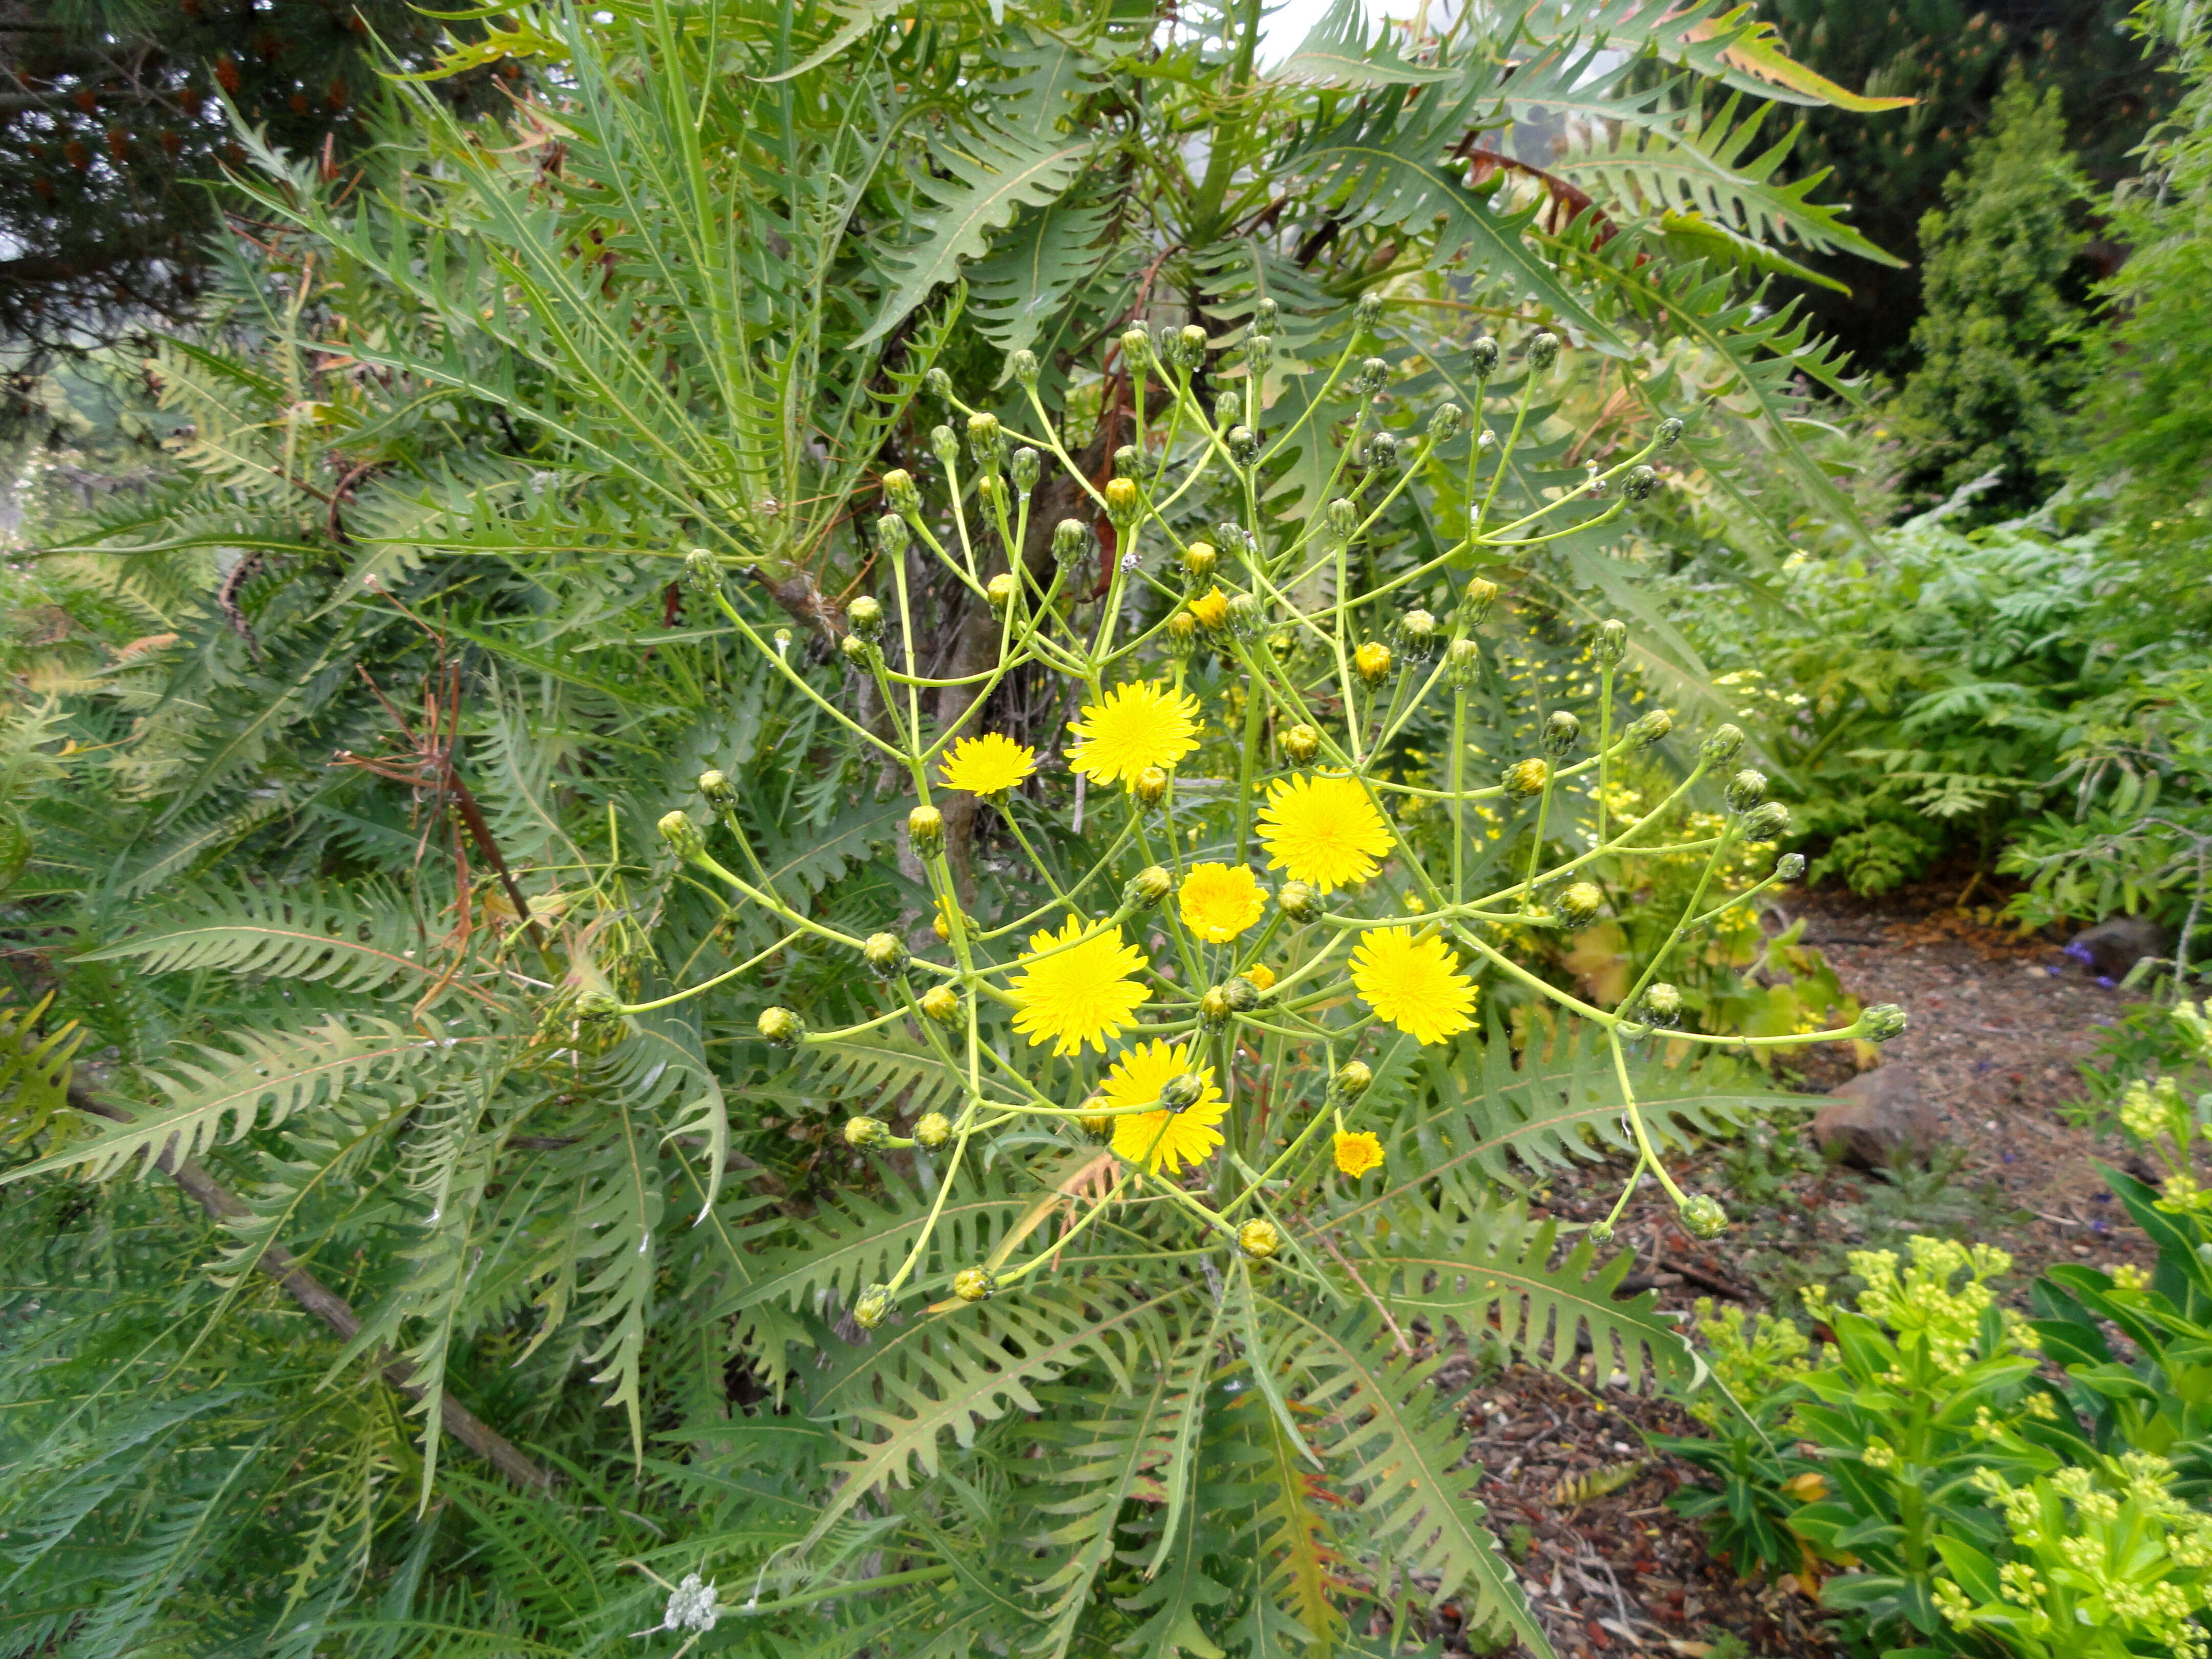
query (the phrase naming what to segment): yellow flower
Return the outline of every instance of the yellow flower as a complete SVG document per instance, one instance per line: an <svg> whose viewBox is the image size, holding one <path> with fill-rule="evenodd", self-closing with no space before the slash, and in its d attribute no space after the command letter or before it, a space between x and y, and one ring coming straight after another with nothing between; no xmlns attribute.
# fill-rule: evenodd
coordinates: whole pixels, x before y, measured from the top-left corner
<svg viewBox="0 0 2212 1659"><path fill-rule="evenodd" d="M1182 920L1202 940L1225 944L1260 921L1265 910L1265 894L1249 869L1214 862L1194 865L1187 873L1180 888L1179 904Z"/></svg>
<svg viewBox="0 0 2212 1659"><path fill-rule="evenodd" d="M1437 1043L1471 1026L1475 990L1469 978L1457 972L1460 959L1437 937L1418 939L1409 928L1373 929L1364 933L1352 956L1352 978L1358 992L1380 1018L1425 1045Z"/></svg>
<svg viewBox="0 0 2212 1659"><path fill-rule="evenodd" d="M1218 630L1225 623L1228 610L1228 599L1218 585L1202 597L1192 601L1188 607L1190 613L1200 624L1211 630Z"/></svg>
<svg viewBox="0 0 2212 1659"><path fill-rule="evenodd" d="M1311 884L1323 893L1370 879L1376 872L1378 860L1393 844L1389 830L1360 783L1346 775L1327 775L1277 780L1259 818L1261 837L1270 854L1269 869L1285 869L1294 879Z"/></svg>
<svg viewBox="0 0 2212 1659"><path fill-rule="evenodd" d="M939 777L945 787L983 795L1003 794L1028 779L1036 771L1036 751L1000 733L992 732L975 738L963 738L955 744L943 763Z"/></svg>
<svg viewBox="0 0 2212 1659"><path fill-rule="evenodd" d="M1068 727L1079 741L1068 753L1073 769L1095 783L1133 782L1149 767L1170 768L1197 747L1197 700L1161 684L1143 682L1120 685L1107 692L1099 703L1083 707L1080 718Z"/></svg>
<svg viewBox="0 0 2212 1659"><path fill-rule="evenodd" d="M1245 970L1243 976L1261 991L1268 990L1275 984L1277 976L1272 969L1262 963L1255 963Z"/></svg>
<svg viewBox="0 0 2212 1659"><path fill-rule="evenodd" d="M1193 1067L1188 1045L1152 1041L1127 1051L1111 1067L1103 1083L1100 1097L1109 1108L1156 1105L1171 1079L1194 1073L1202 1086L1195 1103L1177 1113L1163 1109L1115 1117L1112 1149L1118 1157L1172 1174L1204 1162L1223 1141L1218 1127L1226 1107L1215 1085L1212 1067Z"/></svg>
<svg viewBox="0 0 2212 1659"><path fill-rule="evenodd" d="M1389 673L1394 658L1389 647L1379 642L1368 641L1357 647L1352 659L1353 667L1362 678L1370 684L1379 684Z"/></svg>
<svg viewBox="0 0 2212 1659"><path fill-rule="evenodd" d="M1336 1166L1346 1176L1357 1178L1383 1164L1383 1152L1378 1138L1370 1132L1345 1132L1340 1130L1334 1134L1334 1152Z"/></svg>
<svg viewBox="0 0 2212 1659"><path fill-rule="evenodd" d="M1134 1009L1151 997L1149 989L1128 978L1146 960L1139 950L1124 943L1119 928L1089 931L1082 919L1071 915L1059 936L1042 930L1030 939L1030 953L1019 958L1009 989L1018 1008L1012 1024L1034 1047L1052 1040L1057 1056L1077 1054L1086 1044L1104 1051L1108 1040L1135 1024Z"/></svg>

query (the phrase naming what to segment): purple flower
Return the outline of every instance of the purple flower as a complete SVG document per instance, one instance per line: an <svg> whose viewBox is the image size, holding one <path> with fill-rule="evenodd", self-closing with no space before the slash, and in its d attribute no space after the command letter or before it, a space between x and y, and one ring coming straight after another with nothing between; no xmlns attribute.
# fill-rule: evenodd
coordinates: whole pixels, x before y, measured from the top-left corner
<svg viewBox="0 0 2212 1659"><path fill-rule="evenodd" d="M2094 956L2092 951L2077 939L2068 944L2063 949L2063 954L2086 965L2094 965Z"/></svg>

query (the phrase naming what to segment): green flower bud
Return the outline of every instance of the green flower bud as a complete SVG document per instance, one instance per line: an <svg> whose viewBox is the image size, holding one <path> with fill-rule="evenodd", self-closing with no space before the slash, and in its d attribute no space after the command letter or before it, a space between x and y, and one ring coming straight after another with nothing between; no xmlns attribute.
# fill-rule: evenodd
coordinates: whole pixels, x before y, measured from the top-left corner
<svg viewBox="0 0 2212 1659"><path fill-rule="evenodd" d="M1560 921L1567 927L1579 928L1586 926L1597 916L1604 902L1603 890L1595 884L1587 881L1571 884L1558 895L1554 906Z"/></svg>
<svg viewBox="0 0 2212 1659"><path fill-rule="evenodd" d="M1197 1103L1203 1096L1205 1086L1203 1079L1196 1073L1184 1073L1170 1077L1164 1085L1158 1097L1159 1104L1171 1114L1180 1114Z"/></svg>
<svg viewBox="0 0 2212 1659"><path fill-rule="evenodd" d="M1792 816L1788 806L1781 802L1768 801L1754 808L1742 818L1743 839L1750 843L1775 841L1789 832Z"/></svg>
<svg viewBox="0 0 2212 1659"><path fill-rule="evenodd" d="M913 1138L925 1148L936 1149L951 1138L954 1126L949 1117L941 1111L931 1111L917 1120L913 1129Z"/></svg>
<svg viewBox="0 0 2212 1659"><path fill-rule="evenodd" d="M953 395L953 388L948 373L941 367L933 367L924 374L924 383L928 391L941 400L950 401Z"/></svg>
<svg viewBox="0 0 2212 1659"><path fill-rule="evenodd" d="M1462 689L1474 685L1479 678L1481 664L1481 650L1476 641L1464 638L1453 640L1445 651L1444 678L1454 687Z"/></svg>
<svg viewBox="0 0 2212 1659"><path fill-rule="evenodd" d="M1227 1021L1236 1011L1224 988L1218 986L1208 989L1200 997L1198 1007L1200 1019L1206 1025L1218 1028Z"/></svg>
<svg viewBox="0 0 2212 1659"><path fill-rule="evenodd" d="M1854 1030L1857 1036L1876 1043L1887 1042L1903 1034L1907 1028L1908 1019L1905 1011L1895 1004L1879 1004L1863 1009Z"/></svg>
<svg viewBox="0 0 2212 1659"><path fill-rule="evenodd" d="M1762 772L1748 768L1737 771L1729 780L1723 788L1724 801L1730 809L1740 813L1747 811L1764 799L1768 781Z"/></svg>
<svg viewBox="0 0 2212 1659"><path fill-rule="evenodd" d="M843 1137L848 1146L857 1148L866 1148L878 1145L889 1136L888 1127L878 1120L864 1115L856 1115L848 1119L843 1127Z"/></svg>
<svg viewBox="0 0 2212 1659"><path fill-rule="evenodd" d="M1010 471L1016 489L1024 497L1035 489L1041 476L1042 462L1039 453L1032 447L1024 447L1015 450L1011 459Z"/></svg>
<svg viewBox="0 0 2212 1659"><path fill-rule="evenodd" d="M1252 319L1252 326L1271 333L1276 329L1279 316L1279 305L1273 298L1263 297L1255 301Z"/></svg>
<svg viewBox="0 0 2212 1659"><path fill-rule="evenodd" d="M793 641L793 630L787 627L778 627L772 635L772 641L780 658L786 657Z"/></svg>
<svg viewBox="0 0 2212 1659"><path fill-rule="evenodd" d="M864 1330L872 1330L881 1326L888 1316L890 1307L890 1292L886 1285L878 1283L870 1285L856 1297L851 1310L854 1322Z"/></svg>
<svg viewBox="0 0 2212 1659"><path fill-rule="evenodd" d="M1395 469L1399 461L1399 446L1397 438L1389 432L1376 432L1370 436L1367 446L1367 466L1373 471L1387 472Z"/></svg>
<svg viewBox="0 0 2212 1659"><path fill-rule="evenodd" d="M1361 329L1372 329L1380 319L1383 307L1383 297L1379 292L1370 291L1360 295L1355 306L1355 321Z"/></svg>
<svg viewBox="0 0 2212 1659"><path fill-rule="evenodd" d="M735 805L736 790L724 773L718 769L710 769L702 774L698 781L698 787L702 796L710 805L720 811Z"/></svg>
<svg viewBox="0 0 2212 1659"><path fill-rule="evenodd" d="M1056 525L1052 536L1052 550L1056 562L1063 567L1074 566L1087 557L1093 542L1092 533L1089 526L1074 519L1063 519Z"/></svg>
<svg viewBox="0 0 2212 1659"><path fill-rule="evenodd" d="M1273 1257L1280 1249L1279 1232L1273 1223L1264 1218L1256 1218L1243 1224L1237 1233L1237 1245L1240 1251L1249 1261L1263 1261Z"/></svg>
<svg viewBox="0 0 2212 1659"><path fill-rule="evenodd" d="M1181 563L1188 584L1194 590L1206 583L1213 577L1218 562L1216 549L1207 542L1193 542L1182 553Z"/></svg>
<svg viewBox="0 0 2212 1659"><path fill-rule="evenodd" d="M1261 999L1261 990L1253 981L1242 975L1237 975L1225 981L1220 988L1232 1011L1240 1013L1249 1012L1258 1006Z"/></svg>
<svg viewBox="0 0 2212 1659"><path fill-rule="evenodd" d="M704 852L704 838L699 828L681 811L671 811L658 821L657 829L661 836L680 859L688 860L702 856Z"/></svg>
<svg viewBox="0 0 2212 1659"><path fill-rule="evenodd" d="M942 848L944 838L944 821L941 812L933 806L921 804L911 810L907 820L910 845L918 855L928 857Z"/></svg>
<svg viewBox="0 0 2212 1659"><path fill-rule="evenodd" d="M1426 660L1433 653L1440 635L1439 626L1434 615L1425 609L1416 608L1406 612L1398 621L1396 629L1400 641L1408 656L1416 660Z"/></svg>
<svg viewBox="0 0 2212 1659"><path fill-rule="evenodd" d="M763 1011L756 1020L758 1036L773 1046L786 1048L795 1048L805 1036L805 1025L799 1017L791 1010L778 1006L772 1006Z"/></svg>
<svg viewBox="0 0 2212 1659"><path fill-rule="evenodd" d="M720 567L713 555L703 548L694 548L685 557L685 581L687 588L695 594L712 595L720 586Z"/></svg>
<svg viewBox="0 0 2212 1659"><path fill-rule="evenodd" d="M840 653L850 665L864 672L868 672L880 654L873 643L856 634L848 634L839 641Z"/></svg>
<svg viewBox="0 0 2212 1659"><path fill-rule="evenodd" d="M1731 764L1741 752L1745 743L1744 733L1734 724L1723 724L1707 738L1701 747L1701 758L1711 766L1717 768Z"/></svg>
<svg viewBox="0 0 2212 1659"><path fill-rule="evenodd" d="M1548 715L1541 742L1547 754L1554 760L1563 758L1575 749L1581 738L1582 726L1579 719L1570 711L1558 710Z"/></svg>
<svg viewBox="0 0 2212 1659"><path fill-rule="evenodd" d="M1316 729L1304 723L1292 725L1281 734L1280 742L1286 758L1295 766L1302 767L1311 763L1320 750L1320 735Z"/></svg>
<svg viewBox="0 0 2212 1659"><path fill-rule="evenodd" d="M1348 540L1356 532L1358 523L1358 514L1356 505L1347 498L1337 498L1330 502L1327 509L1327 522L1330 531L1339 540Z"/></svg>
<svg viewBox="0 0 2212 1659"><path fill-rule="evenodd" d="M1233 462L1240 467L1250 467L1257 459L1260 448L1260 438L1249 427L1238 425L1231 427L1224 437L1224 443Z"/></svg>
<svg viewBox="0 0 2212 1659"><path fill-rule="evenodd" d="M1174 881L1170 873L1163 866L1153 865L1139 870L1125 885L1122 895L1122 907L1132 911L1154 908L1173 891Z"/></svg>
<svg viewBox="0 0 2212 1659"><path fill-rule="evenodd" d="M919 493L910 474L903 469L893 469L883 474L882 485L884 500L892 512L902 515L917 513L920 506Z"/></svg>
<svg viewBox="0 0 2212 1659"><path fill-rule="evenodd" d="M888 932L878 932L869 936L863 943L862 954L868 969L880 978L890 978L903 970L908 962L908 953L903 942L896 934Z"/></svg>
<svg viewBox="0 0 2212 1659"><path fill-rule="evenodd" d="M998 416L987 411L979 411L968 417L968 440L969 453L979 468L988 472L995 472L1002 464L1006 448L1006 441Z"/></svg>
<svg viewBox="0 0 2212 1659"><path fill-rule="evenodd" d="M957 469L959 450L957 434L949 424L939 424L933 428L929 435L929 442L933 452L950 473Z"/></svg>
<svg viewBox="0 0 2212 1659"><path fill-rule="evenodd" d="M932 987L917 1000L917 1005L924 1016L941 1024L952 1024L958 1019L961 1006L957 994L948 986L939 985Z"/></svg>
<svg viewBox="0 0 2212 1659"><path fill-rule="evenodd" d="M1622 494L1631 503L1640 503L1650 498L1656 489L1659 481L1658 474L1650 466L1640 465L1631 469L1625 477L1622 487Z"/></svg>
<svg viewBox="0 0 2212 1659"><path fill-rule="evenodd" d="M1170 784L1170 775L1158 766L1145 768L1132 783L1132 792L1139 802L1146 806L1156 806L1165 798Z"/></svg>
<svg viewBox="0 0 2212 1659"><path fill-rule="evenodd" d="M1702 1240L1717 1239L1727 1232L1729 1224L1726 1211L1718 1200L1706 1194L1696 1194L1688 1198L1680 1209L1681 1221L1693 1237Z"/></svg>
<svg viewBox="0 0 2212 1659"><path fill-rule="evenodd" d="M1255 374L1263 374L1273 360L1273 339L1265 333L1253 332L1247 335L1243 347L1245 361L1251 372Z"/></svg>
<svg viewBox="0 0 2212 1659"><path fill-rule="evenodd" d="M1355 1060L1346 1061L1335 1073L1331 1085L1332 1097L1340 1103L1348 1104L1360 1098L1370 1088L1373 1080L1372 1070L1364 1062Z"/></svg>
<svg viewBox="0 0 2212 1659"><path fill-rule="evenodd" d="M847 619L853 633L867 641L875 641L880 637L884 625L884 612L879 602L872 597L861 594L850 601L847 608Z"/></svg>
<svg viewBox="0 0 2212 1659"><path fill-rule="evenodd" d="M1617 666L1626 657L1629 639L1628 630L1624 623L1616 619L1607 619L1598 625L1594 643L1594 653L1601 666Z"/></svg>
<svg viewBox="0 0 2212 1659"><path fill-rule="evenodd" d="M1638 747L1647 747L1668 736L1673 729L1673 715L1663 708L1648 711L1630 723L1623 733L1624 738Z"/></svg>
<svg viewBox="0 0 2212 1659"><path fill-rule="evenodd" d="M1040 362L1035 352L1025 348L1018 349L1011 355L1008 364L1010 374L1017 383L1024 387L1033 387L1037 382L1041 368Z"/></svg>
<svg viewBox="0 0 2212 1659"><path fill-rule="evenodd" d="M1438 406L1431 417L1427 433L1432 444L1439 446L1453 441L1463 430L1464 413L1457 404L1447 401Z"/></svg>
<svg viewBox="0 0 2212 1659"><path fill-rule="evenodd" d="M1549 779L1550 772L1547 763L1543 759L1533 757L1510 764L1501 773L1501 781L1508 797L1514 799L1530 799L1540 793Z"/></svg>
<svg viewBox="0 0 2212 1659"><path fill-rule="evenodd" d="M1361 644L1352 653L1352 667L1363 681L1371 686L1380 685L1389 676L1394 665L1394 656L1389 647L1382 642L1370 641Z"/></svg>
<svg viewBox="0 0 2212 1659"><path fill-rule="evenodd" d="M1533 372L1542 373L1550 370L1558 360L1560 343L1557 337L1547 331L1539 331L1529 338L1526 349L1527 361Z"/></svg>
<svg viewBox="0 0 2212 1659"><path fill-rule="evenodd" d="M1669 416L1660 422L1655 431L1655 440L1661 448L1671 447L1680 439L1685 425L1680 418Z"/></svg>
<svg viewBox="0 0 2212 1659"><path fill-rule="evenodd" d="M1214 539L1218 547L1234 551L1240 550L1247 556L1256 555L1258 543L1253 534L1234 521L1224 520L1215 526Z"/></svg>
<svg viewBox="0 0 2212 1659"><path fill-rule="evenodd" d="M1260 611L1256 601L1250 594L1240 592L1229 597L1225 608L1225 623L1231 634L1237 638L1249 639L1257 635L1260 623Z"/></svg>
<svg viewBox="0 0 2212 1659"><path fill-rule="evenodd" d="M1319 912L1318 896L1314 889L1304 882L1291 881L1284 884L1277 893L1277 903L1285 916L1295 921L1307 921Z"/></svg>
<svg viewBox="0 0 2212 1659"><path fill-rule="evenodd" d="M1188 325L1182 330L1180 337L1182 353L1182 361L1187 368L1195 368L1202 363L1210 341L1206 330L1197 325Z"/></svg>
<svg viewBox="0 0 2212 1659"><path fill-rule="evenodd" d="M1199 642L1199 623L1188 610L1176 611L1168 621L1166 633L1166 647L1170 654L1179 659L1187 659L1194 653Z"/></svg>
<svg viewBox="0 0 2212 1659"><path fill-rule="evenodd" d="M1593 1243L1601 1245L1610 1243L1614 1237L1614 1229L1610 1223L1602 1220L1590 1224L1586 1235Z"/></svg>
<svg viewBox="0 0 2212 1659"><path fill-rule="evenodd" d="M1478 380L1486 380L1495 374L1500 358L1500 347L1494 338L1486 335L1476 339L1469 349L1471 371Z"/></svg>
<svg viewBox="0 0 2212 1659"><path fill-rule="evenodd" d="M1123 445L1115 450L1112 459L1112 474L1115 478L1141 480L1143 459L1140 452L1134 445Z"/></svg>
<svg viewBox="0 0 2212 1659"><path fill-rule="evenodd" d="M1389 366L1385 360L1378 356L1370 356L1363 361L1354 377L1354 387L1360 395L1371 398L1379 395L1387 388L1389 380Z"/></svg>
<svg viewBox="0 0 2212 1659"><path fill-rule="evenodd" d="M1647 988L1641 1002L1641 1010L1646 1020L1654 1025L1672 1026L1679 1020L1683 1008L1683 998L1678 988L1668 981L1656 981Z"/></svg>
<svg viewBox="0 0 2212 1659"><path fill-rule="evenodd" d="M1462 620L1469 629L1480 628L1487 619L1500 590L1496 584L1482 578L1469 580L1461 596L1458 612Z"/></svg>
<svg viewBox="0 0 2212 1659"><path fill-rule="evenodd" d="M986 1299L994 1293L997 1287L995 1274L988 1268L970 1267L959 1271L954 1277L952 1287L955 1294L961 1301L972 1304Z"/></svg>
<svg viewBox="0 0 2212 1659"><path fill-rule="evenodd" d="M1802 854L1790 853L1781 855L1777 860L1775 874L1779 880L1785 882L1794 882L1802 878L1806 868L1806 860Z"/></svg>
<svg viewBox="0 0 2212 1659"><path fill-rule="evenodd" d="M1133 326L1124 331L1119 338L1125 363L1133 374L1141 374L1152 362L1153 356L1150 337L1142 326Z"/></svg>
<svg viewBox="0 0 2212 1659"><path fill-rule="evenodd" d="M1109 481L1103 490L1106 514L1109 522L1118 529L1125 530L1134 523L1141 510L1140 494L1136 482L1124 478L1115 478Z"/></svg>
<svg viewBox="0 0 2212 1659"><path fill-rule="evenodd" d="M574 1006L574 1013L578 1019L586 1024L599 1024L619 1020L623 1016L622 1006L613 995L604 990L591 990L579 995Z"/></svg>
<svg viewBox="0 0 2212 1659"><path fill-rule="evenodd" d="M1002 573L993 577L986 586L986 593L988 603L994 610L1003 611L1012 604L1018 590L1018 582L1011 573Z"/></svg>
<svg viewBox="0 0 2212 1659"><path fill-rule="evenodd" d="M897 560L903 556L910 544L910 532L907 521L895 514L886 513L878 518L875 525L879 550L886 559Z"/></svg>

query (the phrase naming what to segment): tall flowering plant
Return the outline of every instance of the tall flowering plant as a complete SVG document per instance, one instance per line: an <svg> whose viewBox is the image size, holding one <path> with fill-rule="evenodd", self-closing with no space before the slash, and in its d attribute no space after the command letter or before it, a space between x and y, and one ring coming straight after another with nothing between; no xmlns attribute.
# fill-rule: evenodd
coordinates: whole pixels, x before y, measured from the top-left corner
<svg viewBox="0 0 2212 1659"><path fill-rule="evenodd" d="M731 905L769 918L780 943L694 991L732 994L783 947L842 952L872 986L862 1018L825 1029L783 1005L758 1010L758 1036L809 1066L897 1045L908 1081L843 1124L844 1141L921 1182L915 1200L821 1238L738 1307L843 1308L860 1353L826 1414L851 1428L847 1477L796 1553L821 1542L866 1494L939 1466L939 1437L1039 1405L1038 1382L1077 1374L1158 1404L1078 1475L1036 1595L1042 1620L1079 1620L1131 1526L1154 1540L1128 1609L1171 1632L1193 1607L1160 1581L1212 1503L1200 1476L1225 1424L1280 1452L1285 1474L1342 1482L1365 1520L1334 1544L1323 1505L1261 1528L1260 1558L1308 1573L1285 1614L1320 1636L1355 1559L1395 1559L1422 1588L1542 1639L1475 1519L1407 1328L1487 1322L1564 1365L1583 1332L1636 1375L1683 1352L1646 1304L1616 1301L1588 1245L1555 1267L1552 1230L1492 1204L1491 1176L1536 1129L1455 1147L1458 1102L1416 1123L1401 1103L1429 1058L1476 1043L1486 986L1510 986L1579 1024L1590 1065L1580 1087L1633 1159L1601 1244L1640 1177L1654 1177L1702 1237L1729 1224L1719 1202L1678 1186L1638 1087L1656 1048L1893 1036L1905 1021L1885 1006L1838 1030L1764 1038L1683 1028L1668 955L1803 868L1794 854L1732 891L1723 872L1788 825L1732 726L1712 731L1648 809L1608 818L1609 786L1670 735L1667 711L1628 715L1626 628L1606 621L1587 640L1595 691L1586 707L1540 711L1525 751L1480 752L1470 714L1514 692L1480 642L1500 587L1481 574L1617 518L1651 495L1679 421L1575 486L1507 510L1560 345L1551 334L1474 341L1463 368L1475 408L1443 402L1414 435L1390 430L1370 301L1324 374L1353 404L1308 513L1273 511L1285 446L1316 434L1267 426L1276 308L1262 299L1231 363L1196 326L1121 336L1129 441L1090 477L1039 398L1036 360L1013 355L1014 415L970 407L939 372L932 486L892 470L867 535L884 579L845 609L843 696L825 690L726 592L714 557L692 554L689 580L787 684L909 792L904 832L935 914L908 933L846 931L778 888L721 774L699 781L711 821L672 810L661 835ZM1611 901L1597 878L1627 854L1702 854L1704 872L1643 974L1607 1006L1555 984L1514 942L1589 924ZM980 916L948 840L963 797L991 809L1043 902ZM977 672L933 673L915 618L921 581L951 582L994 620L997 648ZM1385 575L1367 554L1411 490L1466 509L1443 550ZM1066 741L1037 744L994 725L1012 690L1060 709ZM1258 1403L1226 1412L1212 1384L1226 1365ZM1675 827L1717 798L1725 812L1686 838ZM638 1011L602 995L586 1012L616 1019ZM1034 519L1053 500L1079 504L1049 524Z"/></svg>

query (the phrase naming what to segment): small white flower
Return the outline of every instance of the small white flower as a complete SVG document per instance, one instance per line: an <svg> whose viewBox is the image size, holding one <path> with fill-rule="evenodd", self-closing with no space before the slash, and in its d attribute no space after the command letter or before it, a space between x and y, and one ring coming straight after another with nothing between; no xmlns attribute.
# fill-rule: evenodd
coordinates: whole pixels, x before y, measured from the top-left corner
<svg viewBox="0 0 2212 1659"><path fill-rule="evenodd" d="M684 1630L703 1632L714 1629L720 1613L715 1583L702 1583L699 1573L687 1574L668 1597L662 1628L672 1631Z"/></svg>
<svg viewBox="0 0 2212 1659"><path fill-rule="evenodd" d="M1123 553L1121 561L1121 568L1125 574L1135 572L1139 567L1139 556L1134 550Z"/></svg>

